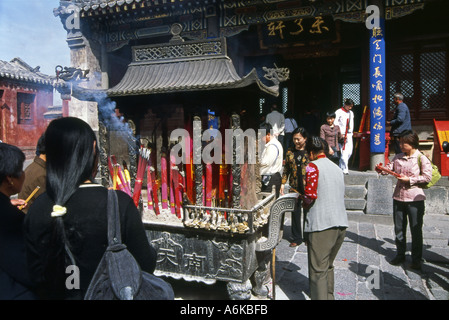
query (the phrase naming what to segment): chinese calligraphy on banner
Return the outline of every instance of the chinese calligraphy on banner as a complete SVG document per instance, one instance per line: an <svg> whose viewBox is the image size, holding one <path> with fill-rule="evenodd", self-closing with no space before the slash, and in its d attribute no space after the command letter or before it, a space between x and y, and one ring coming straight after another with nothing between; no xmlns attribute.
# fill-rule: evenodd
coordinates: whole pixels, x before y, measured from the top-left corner
<svg viewBox="0 0 449 320"><path fill-rule="evenodd" d="M386 110L385 106L386 90L386 78L385 51L384 28L384 21L381 20L380 27L374 28L370 30L371 34L370 41L369 57L370 61L370 110L371 114L370 129L370 151L374 153L385 153L385 124Z"/></svg>

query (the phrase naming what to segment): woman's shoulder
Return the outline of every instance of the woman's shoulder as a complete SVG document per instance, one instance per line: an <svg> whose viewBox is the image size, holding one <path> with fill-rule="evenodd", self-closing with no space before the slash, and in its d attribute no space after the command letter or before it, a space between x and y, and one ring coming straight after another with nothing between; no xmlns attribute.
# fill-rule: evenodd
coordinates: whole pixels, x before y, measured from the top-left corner
<svg viewBox="0 0 449 320"><path fill-rule="evenodd" d="M417 157L418 162L429 164L431 164L431 160L423 153L419 150L418 149L415 153L416 155L416 159Z"/></svg>

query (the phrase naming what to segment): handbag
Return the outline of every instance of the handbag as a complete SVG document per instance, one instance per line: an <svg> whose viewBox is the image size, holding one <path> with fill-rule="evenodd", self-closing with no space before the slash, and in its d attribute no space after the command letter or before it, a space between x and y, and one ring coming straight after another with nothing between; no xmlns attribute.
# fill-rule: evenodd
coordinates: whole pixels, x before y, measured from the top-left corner
<svg viewBox="0 0 449 320"><path fill-rule="evenodd" d="M107 208L108 222L108 246L101 260L91 281L85 296L84 300L174 300L174 293L170 284L159 278L151 274L141 270L136 260L127 249L126 245L121 242L120 219L119 214L117 196L115 190L108 190L108 204Z"/></svg>

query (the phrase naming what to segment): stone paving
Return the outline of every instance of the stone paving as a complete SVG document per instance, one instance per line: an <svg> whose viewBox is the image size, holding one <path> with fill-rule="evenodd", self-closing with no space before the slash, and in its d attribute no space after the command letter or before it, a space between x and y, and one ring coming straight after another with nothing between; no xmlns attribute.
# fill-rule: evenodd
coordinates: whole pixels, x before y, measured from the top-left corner
<svg viewBox="0 0 449 320"><path fill-rule="evenodd" d="M423 230L424 238L423 267L421 272L410 269L407 265L411 262L409 250L404 266L393 266L388 263L395 255L393 224L391 216L379 216L350 213L346 238L335 261L335 300L449 300L449 215L425 215ZM308 283L307 249L304 243L295 248L290 248L287 240L290 232L290 220L288 214L285 221L284 236L276 250L276 300L309 300ZM411 232L407 231L408 247L410 247Z"/></svg>
<svg viewBox="0 0 449 320"><path fill-rule="evenodd" d="M408 250L405 264L401 266L393 266L388 263L395 255L396 250L394 240L392 217L385 215L366 215L362 213L348 213L349 223L345 240L335 261L335 300L449 300L449 215L425 215L423 230L424 239L423 264L422 272L409 269L408 264L412 261ZM286 213L283 238L276 248L276 300L309 300L309 291L307 257L307 247L303 244L295 248L290 248L288 239L290 235L290 214ZM206 285L201 283L170 280L174 285L176 299L185 300L223 300L228 299L225 283L218 282L213 285ZM410 251L410 231L407 232L408 247ZM260 300L254 295L251 300ZM378 282L373 278L378 274Z"/></svg>

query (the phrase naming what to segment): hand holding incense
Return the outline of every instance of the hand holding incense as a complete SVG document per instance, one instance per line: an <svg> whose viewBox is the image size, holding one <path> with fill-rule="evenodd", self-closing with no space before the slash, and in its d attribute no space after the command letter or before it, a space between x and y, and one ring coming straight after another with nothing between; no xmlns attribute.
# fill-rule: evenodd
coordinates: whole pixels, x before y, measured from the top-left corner
<svg viewBox="0 0 449 320"><path fill-rule="evenodd" d="M376 171L380 172L384 172L391 175L395 176L397 178L401 177L399 176L401 175L397 173L386 168L382 166L382 163L380 163L375 167Z"/></svg>
<svg viewBox="0 0 449 320"><path fill-rule="evenodd" d="M25 201L25 204L18 206L19 210L22 210L25 206L32 198L39 190L40 188L40 186L37 186Z"/></svg>

